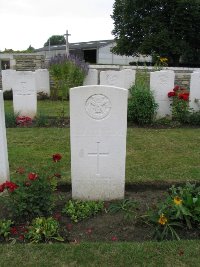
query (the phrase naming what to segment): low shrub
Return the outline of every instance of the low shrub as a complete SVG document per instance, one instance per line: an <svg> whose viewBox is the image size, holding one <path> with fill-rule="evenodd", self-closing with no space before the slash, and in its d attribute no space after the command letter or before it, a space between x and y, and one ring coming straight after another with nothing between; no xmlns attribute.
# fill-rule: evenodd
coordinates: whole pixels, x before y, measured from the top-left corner
<svg viewBox="0 0 200 267"><path fill-rule="evenodd" d="M112 213L122 212L125 220L129 220L136 219L137 215L136 216L136 211L138 207L138 203L136 201L129 199L125 199L121 201L120 201L110 204L108 211Z"/></svg>
<svg viewBox="0 0 200 267"><path fill-rule="evenodd" d="M73 87L82 85L85 77L87 75L88 71L88 65L82 60L77 57L72 55L68 56L64 55L56 56L54 57L49 61L48 68L54 83L54 85L51 89L51 99L56 100L60 98L63 99L68 99L69 97L69 89Z"/></svg>
<svg viewBox="0 0 200 267"><path fill-rule="evenodd" d="M31 224L27 229L27 233L25 234L25 238L32 243L36 243L45 242L45 243L49 242L53 240L60 241L64 241L64 239L60 236L59 232L60 230L60 226L58 222L58 221L51 217L47 218L42 217L38 217L33 220Z"/></svg>
<svg viewBox="0 0 200 267"><path fill-rule="evenodd" d="M191 112L190 113L188 117L188 123L191 125L196 126L200 126L200 111L194 112L195 111Z"/></svg>
<svg viewBox="0 0 200 267"><path fill-rule="evenodd" d="M188 105L189 97L189 92L186 88L176 85L173 89L173 90L168 93L168 97L172 100L171 105L172 115L172 119L181 123L186 123L188 122L189 114L189 103Z"/></svg>
<svg viewBox="0 0 200 267"><path fill-rule="evenodd" d="M57 184L57 180L61 175L59 169L60 168L59 163L62 157L59 153L52 155L52 160L53 164L49 164L41 171L41 175L35 172L29 172L27 175L22 167L17 170L18 174L22 175L22 176L19 182L14 183L11 181L7 181L0 185L0 192L4 192L5 190L8 192L8 196L5 196L7 200L7 204L12 213L11 214L18 219L25 219L29 220L35 217L40 216L47 216L52 214L55 199L53 194L56 189Z"/></svg>
<svg viewBox="0 0 200 267"><path fill-rule="evenodd" d="M0 238L4 238L2 239L7 240L9 239L11 227L13 223L11 220L9 220L3 219L5 220L0 220Z"/></svg>
<svg viewBox="0 0 200 267"><path fill-rule="evenodd" d="M5 112L5 120L6 128L13 128L17 126L16 121L16 119L18 115L17 115L12 112L8 113L9 112Z"/></svg>
<svg viewBox="0 0 200 267"><path fill-rule="evenodd" d="M157 107L158 109L158 104L156 104L153 93L150 89L146 84L137 83L137 84L131 87L130 90L131 97L129 98L128 105L128 120L132 122L136 123L140 125L148 125L152 124L155 118Z"/></svg>
<svg viewBox="0 0 200 267"><path fill-rule="evenodd" d="M149 221L155 226L154 237L159 240L168 239L169 238L176 239L180 239L175 229L178 227L183 227L189 229L200 226L200 187L198 187L194 184L187 183L185 186L177 186L179 187L172 186L169 190L169 194L165 201L159 204L157 209L154 210L150 210L149 217Z"/></svg>
<svg viewBox="0 0 200 267"><path fill-rule="evenodd" d="M13 100L13 94L12 90L7 90L9 91L5 91L4 90L3 95L4 100Z"/></svg>
<svg viewBox="0 0 200 267"><path fill-rule="evenodd" d="M94 201L83 201L73 200L69 200L66 204L62 211L64 213L68 215L72 221L77 222L86 218L88 218L96 214L104 209L104 203L101 201L96 202Z"/></svg>

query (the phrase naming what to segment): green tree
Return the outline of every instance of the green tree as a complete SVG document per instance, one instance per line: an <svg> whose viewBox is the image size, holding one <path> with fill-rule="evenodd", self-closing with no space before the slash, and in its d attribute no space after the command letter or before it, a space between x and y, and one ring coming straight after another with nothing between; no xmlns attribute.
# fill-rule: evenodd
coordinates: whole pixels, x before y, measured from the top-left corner
<svg viewBox="0 0 200 267"><path fill-rule="evenodd" d="M184 56L185 53L189 51L193 54L197 53L199 51L200 43L200 0L138 0L115 0L113 7L113 13L112 17L114 21L114 28L113 32L116 41L116 45L112 50L117 54L131 56L140 54L164 56L169 58L173 63L178 64L180 56Z"/></svg>
<svg viewBox="0 0 200 267"><path fill-rule="evenodd" d="M45 43L44 46L48 46L49 44L49 40L50 38L50 45L62 45L66 43L65 38L63 35L52 35Z"/></svg>
<svg viewBox="0 0 200 267"><path fill-rule="evenodd" d="M33 49L35 48L30 45L27 49L26 51L30 53L34 52L35 49Z"/></svg>

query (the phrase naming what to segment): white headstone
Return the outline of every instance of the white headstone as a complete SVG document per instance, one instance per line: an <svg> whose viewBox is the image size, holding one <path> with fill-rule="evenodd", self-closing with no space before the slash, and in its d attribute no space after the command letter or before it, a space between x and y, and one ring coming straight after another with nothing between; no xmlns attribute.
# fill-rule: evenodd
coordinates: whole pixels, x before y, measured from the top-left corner
<svg viewBox="0 0 200 267"><path fill-rule="evenodd" d="M168 97L168 92L173 90L174 86L174 82L175 76L174 72L170 70L160 70L162 71L158 71L152 72L150 74L150 87L151 89L154 93L155 101L159 106L157 112L157 118L161 118L167 116L167 115L171 116L170 101L170 99Z"/></svg>
<svg viewBox="0 0 200 267"><path fill-rule="evenodd" d="M70 91L70 121L71 157L72 197L75 199L92 200L100 200L121 199L124 197L125 177L126 140L127 124L127 106L128 90L111 86L97 86L87 86L72 88Z"/></svg>
<svg viewBox="0 0 200 267"><path fill-rule="evenodd" d="M37 93L42 92L48 95L49 97L50 95L50 86L49 71L46 69L38 69L35 71L36 85L36 91L39 92Z"/></svg>
<svg viewBox="0 0 200 267"><path fill-rule="evenodd" d="M190 89L190 95L189 99L190 99L189 105L193 110L194 111L199 111L200 109L200 72L194 72L191 74Z"/></svg>
<svg viewBox="0 0 200 267"><path fill-rule="evenodd" d="M98 71L95 69L89 69L88 73L85 79L84 80L83 85L97 85L98 83Z"/></svg>
<svg viewBox="0 0 200 267"><path fill-rule="evenodd" d="M0 184L1 184L7 180L9 180L9 165L8 160L7 143L6 133L5 120L4 106L3 95L3 91L0 90Z"/></svg>
<svg viewBox="0 0 200 267"><path fill-rule="evenodd" d="M14 80L14 75L16 71L11 69L7 69L9 70L2 70L2 87L3 91L10 91L12 88Z"/></svg>
<svg viewBox="0 0 200 267"><path fill-rule="evenodd" d="M36 117L37 109L37 99L36 84L35 73L30 71L16 71L15 76L15 81L13 84L13 102L14 112L15 114L19 114L21 116L28 116L32 118Z"/></svg>
<svg viewBox="0 0 200 267"><path fill-rule="evenodd" d="M103 85L110 85L119 87L123 88L128 89L133 85L135 84L135 75L136 71L135 70L127 69L123 69L125 70L117 71L112 70L106 71L101 71L100 74L100 84Z"/></svg>

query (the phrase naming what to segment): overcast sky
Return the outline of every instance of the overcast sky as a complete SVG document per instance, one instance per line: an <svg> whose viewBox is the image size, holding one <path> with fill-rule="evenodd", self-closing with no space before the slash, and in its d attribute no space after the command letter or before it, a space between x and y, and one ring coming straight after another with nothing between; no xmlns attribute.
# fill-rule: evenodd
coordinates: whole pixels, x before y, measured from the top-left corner
<svg viewBox="0 0 200 267"><path fill-rule="evenodd" d="M53 35L62 35L68 30L71 35L69 38L69 42L75 42L90 41L108 39L113 39L111 32L113 28L113 22L110 16L112 14L113 6L115 0L36 0L0 0L0 50L3 51L4 49L23 50L27 49L30 45L36 48L42 47L49 37Z"/></svg>

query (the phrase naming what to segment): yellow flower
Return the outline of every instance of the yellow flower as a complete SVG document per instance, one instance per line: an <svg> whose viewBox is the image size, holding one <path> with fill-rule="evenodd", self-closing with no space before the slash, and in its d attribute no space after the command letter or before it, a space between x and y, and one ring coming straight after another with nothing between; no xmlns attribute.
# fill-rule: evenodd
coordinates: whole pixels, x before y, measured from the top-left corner
<svg viewBox="0 0 200 267"><path fill-rule="evenodd" d="M178 196L174 197L174 200L173 200L176 205L181 205L182 203L182 199L179 197Z"/></svg>
<svg viewBox="0 0 200 267"><path fill-rule="evenodd" d="M159 224L164 225L166 224L168 220L167 219L164 214L161 214L159 219L158 222Z"/></svg>
<svg viewBox="0 0 200 267"><path fill-rule="evenodd" d="M168 61L168 59L164 57L161 57L160 60L160 62L164 63Z"/></svg>

